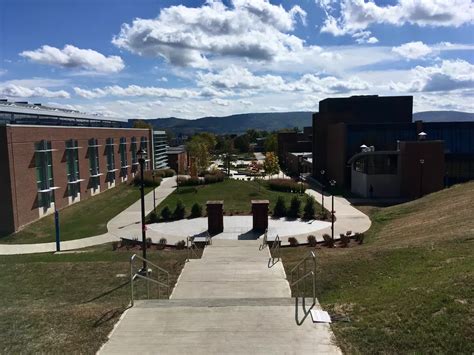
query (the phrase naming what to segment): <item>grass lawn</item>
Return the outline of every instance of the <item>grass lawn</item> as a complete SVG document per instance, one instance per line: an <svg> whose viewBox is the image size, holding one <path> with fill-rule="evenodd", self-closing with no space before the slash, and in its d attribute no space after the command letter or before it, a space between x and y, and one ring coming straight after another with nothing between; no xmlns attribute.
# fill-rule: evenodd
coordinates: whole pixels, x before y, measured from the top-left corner
<svg viewBox="0 0 474 355"><path fill-rule="evenodd" d="M130 292L129 275L129 259L133 252L113 252L111 244L88 248L87 252L74 254L41 254L17 256L0 256L0 354L37 353L79 353L94 354L107 339L107 336L129 303ZM149 251L149 259L171 272L171 284L175 283L184 264L187 254L186 250ZM142 281L136 281L138 297L145 289ZM122 273L127 277L116 277Z"/></svg>
<svg viewBox="0 0 474 355"><path fill-rule="evenodd" d="M197 202L203 207L203 213L205 213L207 200L224 200L224 214L251 214L251 200L268 199L270 202L270 212L272 211L278 197L281 196L285 199L287 207L289 207L290 201L293 196L299 197L302 202L301 209L303 209L307 194L302 196L297 193L278 192L268 189L264 182L233 180L235 179L227 179L222 182L211 184L192 187L181 187L168 196L157 208L158 216L165 205L168 206L173 212L178 200L181 200L185 206L187 214L190 213L192 205ZM316 203L315 210L320 211L320 205Z"/></svg>
<svg viewBox="0 0 474 355"><path fill-rule="evenodd" d="M98 195L63 209L59 211L60 221L61 241L64 241L88 237L101 234L107 232L106 226L108 221L140 198L140 192L139 188L126 184L121 184L114 188L105 191ZM10 235L0 237L0 243L10 243L15 244L53 242L55 241L55 234L54 215L50 215L30 224L20 231ZM149 187L145 192L151 191Z"/></svg>
<svg viewBox="0 0 474 355"><path fill-rule="evenodd" d="M345 353L471 353L474 349L474 246L474 221L472 217L474 205L474 183L466 183L425 197L420 200L385 208L363 208L370 214L373 224L366 236L364 245L351 248L317 249L317 287L318 297L323 307L331 313L349 318L349 322L335 322L332 326L339 344ZM288 271L310 248L281 249L284 265Z"/></svg>

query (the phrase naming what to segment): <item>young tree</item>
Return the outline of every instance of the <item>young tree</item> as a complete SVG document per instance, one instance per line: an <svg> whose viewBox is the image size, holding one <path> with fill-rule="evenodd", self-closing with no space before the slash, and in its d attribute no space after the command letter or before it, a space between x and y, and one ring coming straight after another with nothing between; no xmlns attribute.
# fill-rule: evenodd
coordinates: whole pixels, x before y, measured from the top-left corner
<svg viewBox="0 0 474 355"><path fill-rule="evenodd" d="M287 212L287 210L284 198L281 196L280 195L277 199L273 212L273 216L278 217L282 217L286 216Z"/></svg>
<svg viewBox="0 0 474 355"><path fill-rule="evenodd" d="M314 197L310 196L309 196L306 201L306 203L304 207L304 211L303 218L307 220L313 219L315 214L315 201Z"/></svg>
<svg viewBox="0 0 474 355"><path fill-rule="evenodd" d="M234 147L240 151L241 153L245 153L249 152L250 146L250 144L248 136L245 134L239 136L234 139Z"/></svg>
<svg viewBox="0 0 474 355"><path fill-rule="evenodd" d="M280 168L278 162L278 157L272 152L267 152L265 156L265 160L263 166L264 172L265 170L265 175L271 175L278 174L280 170Z"/></svg>
<svg viewBox="0 0 474 355"><path fill-rule="evenodd" d="M293 218L297 218L299 217L301 202L295 195L291 200L290 205L290 207L288 211L288 217Z"/></svg>
<svg viewBox="0 0 474 355"><path fill-rule="evenodd" d="M272 152L276 153L277 151L278 146L277 141L277 136L274 132L266 137L266 139L264 143L264 148L265 152Z"/></svg>

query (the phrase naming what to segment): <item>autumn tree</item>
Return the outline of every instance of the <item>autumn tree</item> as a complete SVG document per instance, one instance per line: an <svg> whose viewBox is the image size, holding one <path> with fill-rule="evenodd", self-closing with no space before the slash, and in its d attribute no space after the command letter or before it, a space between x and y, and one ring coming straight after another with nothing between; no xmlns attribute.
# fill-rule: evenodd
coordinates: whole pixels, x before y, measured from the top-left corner
<svg viewBox="0 0 474 355"><path fill-rule="evenodd" d="M263 163L263 168L265 172L265 175L274 175L279 173L280 169L278 162L278 157L272 152L267 152L265 156L264 165Z"/></svg>

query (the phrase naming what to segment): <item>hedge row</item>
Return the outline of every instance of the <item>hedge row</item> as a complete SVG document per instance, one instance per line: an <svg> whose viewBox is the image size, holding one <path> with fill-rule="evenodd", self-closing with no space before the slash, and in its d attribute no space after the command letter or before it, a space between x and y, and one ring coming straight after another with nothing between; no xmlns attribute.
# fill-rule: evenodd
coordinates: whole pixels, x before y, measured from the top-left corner
<svg viewBox="0 0 474 355"><path fill-rule="evenodd" d="M309 186L305 183L298 183L291 179L270 179L269 181L268 179L268 184L269 188L276 191L285 192L300 192L300 191L304 192L308 187Z"/></svg>
<svg viewBox="0 0 474 355"><path fill-rule="evenodd" d="M148 170L144 171L144 185L148 187L158 186L161 184L162 178L169 177L171 177L175 175L175 171L172 169L161 169L159 170L155 170L155 177L153 180L153 170ZM141 174L140 170L138 170L133 180L133 184L137 186L140 185Z"/></svg>
<svg viewBox="0 0 474 355"><path fill-rule="evenodd" d="M224 181L224 179L225 175L221 173L216 173L218 174L208 174L203 177L205 178L193 178L179 177L178 182L179 186L194 186L204 184L210 184Z"/></svg>

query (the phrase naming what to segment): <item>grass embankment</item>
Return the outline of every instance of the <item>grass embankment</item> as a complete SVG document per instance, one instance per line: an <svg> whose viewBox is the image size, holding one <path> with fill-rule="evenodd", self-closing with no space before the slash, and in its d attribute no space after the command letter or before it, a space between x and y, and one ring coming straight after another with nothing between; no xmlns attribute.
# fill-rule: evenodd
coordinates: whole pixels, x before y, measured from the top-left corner
<svg viewBox="0 0 474 355"><path fill-rule="evenodd" d="M471 353L474 349L474 252L474 183L468 183L426 196L419 200L386 208L365 208L374 223L366 236L364 245L346 249L317 249L317 287L318 297L323 307L331 313L348 317L350 322L335 322L332 326L338 343L346 353ZM310 249L301 247L294 249L282 249L283 262L287 271Z"/></svg>
<svg viewBox="0 0 474 355"><path fill-rule="evenodd" d="M128 304L130 295L129 272L129 259L133 252L113 252L111 246L108 244L88 249L88 252L73 254L43 254L16 256L0 256L0 353L8 354L23 353L79 353L94 354L107 339L107 336ZM171 272L171 283L173 286L182 269L187 253L185 249L148 252L150 260ZM145 288L142 281L136 281L136 296L144 295ZM156 291L151 287L155 299Z"/></svg>
<svg viewBox="0 0 474 355"><path fill-rule="evenodd" d="M114 188L105 191L98 195L72 205L60 210L59 214L60 226L60 237L62 241L84 238L97 235L102 234L107 232L107 222L115 216L140 198L140 192L139 188L126 184L121 184ZM50 215L28 225L19 232L6 236L0 237L0 243L24 244L29 243L55 242L55 232L54 215ZM151 191L151 188L147 188L145 192Z"/></svg>
<svg viewBox="0 0 474 355"><path fill-rule="evenodd" d="M278 197L281 196L285 199L287 208L289 207L292 196L300 197L302 209L308 195L301 195L298 193L281 192L270 190L265 182L249 181L245 181L230 179L226 179L222 182L205 185L201 185L190 187L180 187L166 198L157 208L157 213L159 216L162 209L167 205L173 211L178 201L181 200L185 206L187 214L190 213L192 205L197 202L203 207L203 213L205 213L206 207L206 202L210 200L224 200L224 213L228 215L231 214L251 214L251 200L255 200L266 199L270 201L269 210L272 212ZM315 202L315 210L320 211L321 206Z"/></svg>

